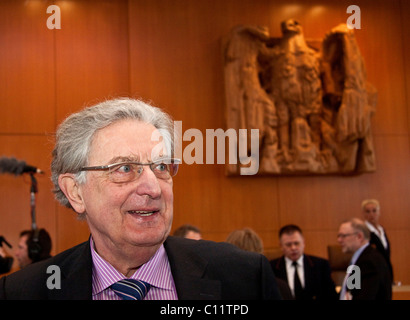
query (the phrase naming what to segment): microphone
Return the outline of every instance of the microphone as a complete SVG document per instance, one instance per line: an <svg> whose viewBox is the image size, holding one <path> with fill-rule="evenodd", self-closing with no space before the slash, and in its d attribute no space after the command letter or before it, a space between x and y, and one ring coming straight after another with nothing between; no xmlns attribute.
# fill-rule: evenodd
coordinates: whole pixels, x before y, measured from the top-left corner
<svg viewBox="0 0 410 320"><path fill-rule="evenodd" d="M0 247L1 247L3 242L10 248L12 248L11 244L9 243L8 242L3 236L0 236Z"/></svg>
<svg viewBox="0 0 410 320"><path fill-rule="evenodd" d="M30 165L27 165L25 161L18 160L14 158L0 157L0 173L10 173L16 175L21 175L25 173L36 173L43 174L44 172L38 168Z"/></svg>

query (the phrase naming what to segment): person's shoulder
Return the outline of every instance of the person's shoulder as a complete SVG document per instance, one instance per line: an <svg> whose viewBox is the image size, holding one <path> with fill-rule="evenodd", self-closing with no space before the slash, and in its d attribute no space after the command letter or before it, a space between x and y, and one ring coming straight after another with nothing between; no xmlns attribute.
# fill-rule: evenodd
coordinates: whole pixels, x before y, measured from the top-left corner
<svg viewBox="0 0 410 320"><path fill-rule="evenodd" d="M46 287L47 280L55 271L57 266L60 269L61 273L69 274L73 270L81 268L87 263L84 257L86 254L90 255L89 242L85 242L83 243L60 253L53 257L28 265L28 266L5 277L1 278L0 283L0 299L46 299L48 294L47 285Z"/></svg>
<svg viewBox="0 0 410 320"><path fill-rule="evenodd" d="M275 265L281 262L282 261L284 261L284 257L282 254L282 256L275 258L271 260L270 261L271 264L274 265Z"/></svg>
<svg viewBox="0 0 410 320"><path fill-rule="evenodd" d="M318 256L304 254L305 260L305 264L306 262L309 264L313 267L315 266L319 267L323 266L324 267L329 267L330 269L330 265L329 260Z"/></svg>
<svg viewBox="0 0 410 320"><path fill-rule="evenodd" d="M192 250L206 250L210 249L229 250L238 250L243 251L238 248L226 242L217 242L209 240L196 240L173 236L169 236L165 242L173 246L177 246L181 248Z"/></svg>
<svg viewBox="0 0 410 320"><path fill-rule="evenodd" d="M357 262L359 263L360 262L364 260L367 260L377 262L377 264L385 264L385 260L381 253L375 248L371 245L368 245L362 252L359 257Z"/></svg>
<svg viewBox="0 0 410 320"><path fill-rule="evenodd" d="M203 257L210 259L210 260L215 259L259 259L262 255L258 253L246 251L239 248L229 243L225 242L218 242L207 240L194 240L177 237L169 236L166 241L167 245L171 245L172 247L176 247L180 250L184 250L188 252L199 254Z"/></svg>
<svg viewBox="0 0 410 320"><path fill-rule="evenodd" d="M277 272L282 269L285 268L285 262L283 254L282 256L276 258L269 261L271 268L275 270L275 272Z"/></svg>
<svg viewBox="0 0 410 320"><path fill-rule="evenodd" d="M31 282L36 281L44 282L44 279L49 276L49 267L55 265L59 266L64 265L65 261L70 261L87 247L87 242L84 242L60 253L55 256L49 258L29 265L22 269L11 274L7 276L7 280L9 283L14 282L18 282L23 283L27 281Z"/></svg>

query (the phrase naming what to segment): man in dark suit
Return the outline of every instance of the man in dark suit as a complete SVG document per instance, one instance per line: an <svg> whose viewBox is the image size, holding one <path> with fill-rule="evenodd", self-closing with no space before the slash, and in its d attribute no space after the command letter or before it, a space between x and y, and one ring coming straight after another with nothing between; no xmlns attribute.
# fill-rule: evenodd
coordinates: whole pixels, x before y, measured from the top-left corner
<svg viewBox="0 0 410 320"><path fill-rule="evenodd" d="M361 203L363 217L366 224L371 233L370 236L370 244L376 248L382 255L385 259L389 269L391 276L392 281L394 282L393 269L390 257L391 248L390 247L390 243L386 233L383 227L379 224L380 214L380 202L376 199L366 199Z"/></svg>
<svg viewBox="0 0 410 320"><path fill-rule="evenodd" d="M284 254L282 257L275 259L271 261L271 266L276 276L287 282L296 300L311 300L315 299L322 300L337 300L337 295L334 282L331 278L331 272L329 262L322 258L304 254L305 245L304 238L301 230L298 226L290 224L285 226L280 229L279 234L280 245Z"/></svg>
<svg viewBox="0 0 410 320"><path fill-rule="evenodd" d="M268 261L261 255L240 250L229 244L190 240L170 236L165 242L164 246L167 253L177 293L178 300L203 300L280 299ZM92 260L89 242L87 241L48 260L33 264L20 271L0 279L0 299L57 300L65 299L81 300L92 299ZM61 273L61 282L58 289L53 282L56 278L54 273L55 269L47 269L51 266L58 266ZM50 282L50 289L46 284Z"/></svg>
<svg viewBox="0 0 410 320"><path fill-rule="evenodd" d="M370 232L365 223L361 219L354 218L342 223L339 228L338 237L338 241L342 248L343 252L353 253L352 259L340 295L340 300L390 300L392 297L392 284L389 269L382 255L374 248L369 244L370 236Z"/></svg>
<svg viewBox="0 0 410 320"><path fill-rule="evenodd" d="M173 177L177 173L179 160L172 158L174 147L173 121L163 111L138 100L124 98L107 101L85 109L68 117L58 128L51 167L56 197L62 204L72 209L87 222L91 235L88 241L42 262L37 263L0 280L0 299L69 299L118 300L125 296L134 297L128 290L137 287L139 301L142 297L148 300L203 299L279 299L280 295L272 271L266 258L259 254L244 252L231 245L169 237L173 216Z"/></svg>

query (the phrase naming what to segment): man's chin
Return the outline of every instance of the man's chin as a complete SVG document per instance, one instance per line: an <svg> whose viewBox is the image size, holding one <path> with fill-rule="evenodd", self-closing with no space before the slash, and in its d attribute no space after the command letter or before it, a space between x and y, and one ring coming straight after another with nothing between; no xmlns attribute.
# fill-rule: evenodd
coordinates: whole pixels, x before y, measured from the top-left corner
<svg viewBox="0 0 410 320"><path fill-rule="evenodd" d="M153 232L155 233L149 232L144 232L143 234L139 234L139 236L133 239L133 242L136 247L153 247L162 245L168 236L170 232Z"/></svg>

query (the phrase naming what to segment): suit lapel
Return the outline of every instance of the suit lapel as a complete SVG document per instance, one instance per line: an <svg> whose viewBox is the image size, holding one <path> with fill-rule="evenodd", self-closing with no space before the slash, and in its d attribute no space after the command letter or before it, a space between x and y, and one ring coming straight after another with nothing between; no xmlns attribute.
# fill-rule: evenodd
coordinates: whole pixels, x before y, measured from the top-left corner
<svg viewBox="0 0 410 320"><path fill-rule="evenodd" d="M286 268L285 256L281 256L276 262L274 266L274 272L277 277L282 279L288 283L289 283Z"/></svg>
<svg viewBox="0 0 410 320"><path fill-rule="evenodd" d="M313 270L314 264L314 263L310 258L309 256L305 255L303 260L304 262L304 272L305 276L304 277L305 285L304 289L306 293L307 290L308 292L310 288L314 286L314 285L312 282L314 278L314 273L313 275L314 268Z"/></svg>
<svg viewBox="0 0 410 320"><path fill-rule="evenodd" d="M173 237L169 237L164 244L165 249L167 253L170 264L172 274L177 291L178 297L181 300L204 300L221 299L221 282L217 280L206 279L206 271L209 262L200 256L201 246L191 246L192 242L188 240Z"/></svg>
<svg viewBox="0 0 410 320"><path fill-rule="evenodd" d="M89 240L80 246L74 254L60 264L59 265L61 272L61 289L48 290L49 299L60 300L88 300L92 298L92 260L89 242Z"/></svg>
<svg viewBox="0 0 410 320"><path fill-rule="evenodd" d="M362 262L362 261L367 259L368 255L371 255L372 251L377 249L374 248L370 245L368 245L361 253L357 259L355 263L355 265L360 266Z"/></svg>

